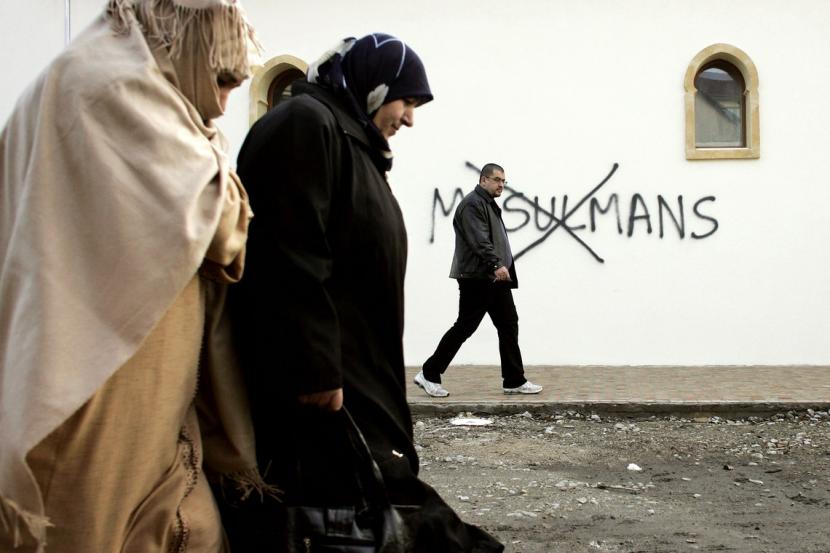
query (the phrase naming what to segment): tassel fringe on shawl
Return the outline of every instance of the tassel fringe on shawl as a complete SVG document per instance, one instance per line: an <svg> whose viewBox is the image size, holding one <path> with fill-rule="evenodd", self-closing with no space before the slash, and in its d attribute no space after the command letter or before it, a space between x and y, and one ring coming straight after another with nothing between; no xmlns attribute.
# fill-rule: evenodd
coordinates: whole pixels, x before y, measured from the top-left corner
<svg viewBox="0 0 830 553"><path fill-rule="evenodd" d="M278 499L281 497L282 491L278 488L265 482L258 469L254 468L249 470L241 471L229 474L221 474L218 478L218 484L223 493L231 487L234 493L233 498L242 501L247 500L254 492L262 498L268 496Z"/></svg>
<svg viewBox="0 0 830 553"><path fill-rule="evenodd" d="M183 44L192 31L198 33L209 55L209 65L216 73L229 72L240 81L250 76L252 66L259 63L259 53L263 50L253 28L247 21L244 10L237 3L214 2L212 6L197 8L180 5L174 0L109 0L106 11L115 32L119 34L127 34L134 22L138 22L148 38L158 41L169 50L171 57L175 58L181 55Z"/></svg>
<svg viewBox="0 0 830 553"><path fill-rule="evenodd" d="M19 547L23 542L21 531L21 525L27 529L30 534L34 537L38 544L45 545L47 527L48 529L51 525L47 517L38 515L24 510L15 502L7 498L0 497L0 523L4 532L13 537L12 538L13 547Z"/></svg>

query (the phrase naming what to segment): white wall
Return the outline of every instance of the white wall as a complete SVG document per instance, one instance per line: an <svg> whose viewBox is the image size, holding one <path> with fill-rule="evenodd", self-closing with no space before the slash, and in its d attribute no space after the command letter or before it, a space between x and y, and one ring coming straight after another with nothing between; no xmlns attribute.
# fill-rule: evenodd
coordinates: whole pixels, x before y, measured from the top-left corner
<svg viewBox="0 0 830 553"><path fill-rule="evenodd" d="M0 58L3 74L0 89L0 120L4 123L21 91L27 86L63 46L65 41L64 22L64 0L31 0L27 2L6 1L0 1Z"/></svg>
<svg viewBox="0 0 830 553"><path fill-rule="evenodd" d="M564 194L572 206L619 162L620 168L596 196L604 203L612 192L618 194L625 224L632 194L641 194L651 215L652 234L638 221L631 237L618 234L610 216L599 217L597 231L583 230L577 234L606 261L601 264L561 229L517 261L521 287L515 294L526 364L830 364L830 278L830 219L824 214L830 195L824 160L830 146L830 72L826 70L830 48L830 5L822 0L732 0L628 0L528 0L512 3L489 0L427 0L419 3L385 0L288 2L268 0L247 0L246 7L267 49L266 57L289 53L311 62L341 37L379 31L397 35L412 45L425 62L436 100L416 112L416 126L394 137L395 167L390 177L406 218L411 253L407 280L406 363L420 365L455 318L457 303L456 283L447 278L453 245L451 221L437 210L434 243L430 243L434 188L448 201L457 186L470 191L477 178L463 163L495 161L505 166L510 185L546 206L556 195L558 215ZM761 160L688 162L684 158L683 78L689 62L705 46L722 41L743 49L755 63L760 76ZM0 118L5 119L18 92L63 43L63 1L40 1L0 6L0 57L15 79L0 90ZM498 363L496 334L487 320L456 357L459 363ZM682 194L686 208L686 237L681 240L668 221L665 238L658 238L657 194L674 204ZM236 93L222 125L237 151L247 127L247 89ZM102 2L73 0L73 32L94 16ZM690 212L695 201L708 196L716 197L699 209L718 221L718 231L703 240L691 239L690 232L705 234L713 225ZM541 235L531 223L510 237L516 253ZM589 223L587 204L569 220L573 225ZM508 227L522 223L522 215L506 212Z"/></svg>

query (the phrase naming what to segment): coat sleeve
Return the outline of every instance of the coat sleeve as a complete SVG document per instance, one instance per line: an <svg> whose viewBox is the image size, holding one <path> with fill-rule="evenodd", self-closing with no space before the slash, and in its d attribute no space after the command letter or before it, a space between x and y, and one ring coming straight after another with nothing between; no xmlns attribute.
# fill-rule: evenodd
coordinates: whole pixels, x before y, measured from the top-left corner
<svg viewBox="0 0 830 553"><path fill-rule="evenodd" d="M487 206L480 203L470 203L462 208L457 219L457 229L468 246L488 267L494 271L505 264L496 253L491 236L489 221L486 211Z"/></svg>
<svg viewBox="0 0 830 553"><path fill-rule="evenodd" d="M269 115L251 130L238 159L238 172L248 191L252 209L258 215L251 221L246 260L246 275L240 284L243 304L242 326L247 335L245 357L253 359L258 381L289 396L335 389L342 386L341 365L341 334L337 311L331 296L330 283L333 265L328 227L335 200L340 170L340 139L337 125L325 108L316 109L306 103L296 102L284 109Z"/></svg>

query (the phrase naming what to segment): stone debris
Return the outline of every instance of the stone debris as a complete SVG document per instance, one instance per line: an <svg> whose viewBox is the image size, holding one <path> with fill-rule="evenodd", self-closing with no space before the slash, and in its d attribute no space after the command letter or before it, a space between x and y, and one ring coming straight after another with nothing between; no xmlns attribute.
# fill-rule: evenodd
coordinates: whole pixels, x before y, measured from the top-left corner
<svg viewBox="0 0 830 553"><path fill-rule="evenodd" d="M559 480L555 485L555 487L561 490L565 490L584 487L589 487L589 484L587 482L583 482L564 480Z"/></svg>
<svg viewBox="0 0 830 553"><path fill-rule="evenodd" d="M414 435L421 462L421 478L433 485L464 519L482 526L505 543L520 542L517 553L550 553L554 551L581 551L593 538L595 550L620 552L643 551L648 553L687 550L742 550L739 540L762 540L767 551L824 550L812 540L830 541L830 532L805 526L811 518L799 519L800 508L826 510L830 505L830 418L825 411L786 412L764 417L619 417L567 410L550 414L533 411L504 416L472 412L415 420ZM692 534L648 536L641 531L656 524L682 532L691 530L689 519L730 528L724 543L710 543ZM789 533L773 532L782 512L793 513L787 520L796 527ZM737 515L751 513L758 527L743 528ZM491 421L485 425L459 425L451 421L465 418ZM743 505L743 514L731 506ZM782 545L780 539L794 540Z"/></svg>

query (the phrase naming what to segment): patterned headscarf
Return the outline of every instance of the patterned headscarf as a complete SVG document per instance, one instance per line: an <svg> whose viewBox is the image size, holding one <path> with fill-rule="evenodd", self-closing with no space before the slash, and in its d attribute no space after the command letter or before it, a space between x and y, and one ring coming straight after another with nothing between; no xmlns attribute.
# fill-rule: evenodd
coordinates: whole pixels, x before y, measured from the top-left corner
<svg viewBox="0 0 830 553"><path fill-rule="evenodd" d="M415 98L419 106L433 99L423 64L417 54L400 39L386 34L374 33L359 39L351 38L345 39L308 68L308 81L331 89L349 105L354 115L364 126L368 137L380 155L377 162L381 170L390 170L392 162L392 154L388 143L371 119L382 105L403 98Z"/></svg>

